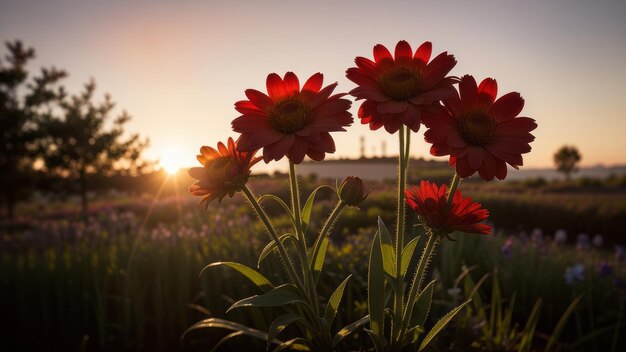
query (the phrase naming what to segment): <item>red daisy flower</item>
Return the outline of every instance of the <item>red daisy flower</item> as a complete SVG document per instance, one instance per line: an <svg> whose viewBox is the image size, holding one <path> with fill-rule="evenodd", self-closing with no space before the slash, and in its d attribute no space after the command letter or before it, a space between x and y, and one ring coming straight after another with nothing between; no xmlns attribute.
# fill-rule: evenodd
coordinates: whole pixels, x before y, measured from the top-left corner
<svg viewBox="0 0 626 352"><path fill-rule="evenodd" d="M534 120L528 117L517 117L524 105L524 101L518 92L511 92L496 100L497 90L497 81L487 77L478 87L473 76L467 75L461 78L459 86L460 97L458 93L443 101L445 108L441 108L441 113L424 116L423 122L428 129L425 133L425 140L433 144L430 151L433 156L450 155L449 164L456 167L456 173L461 177L467 177L477 172L484 180L491 180L495 177L502 180L507 174L507 163L516 169L524 163L521 154L530 152L531 148L529 144L535 137L529 132L538 127Z"/></svg>
<svg viewBox="0 0 626 352"><path fill-rule="evenodd" d="M251 171L251 167L259 161L262 157L254 157L256 150L249 152L240 152L236 150L236 142L229 138L226 146L221 142L218 143L217 150L211 147L203 146L200 150L200 155L197 155L197 159L204 167L195 167L188 170L190 176L198 181L189 187L189 191L195 196L203 196L200 205L204 205L205 209L212 200L217 198L219 203L227 195L231 197L237 192L242 190L249 178Z"/></svg>
<svg viewBox="0 0 626 352"><path fill-rule="evenodd" d="M354 59L357 67L349 68L346 72L346 77L360 86L349 92L358 100L365 99L359 109L358 114L362 124L369 124L371 130L376 130L383 126L390 133L395 133L403 123L415 132L419 131L422 114L431 111L436 111L439 101L453 94L454 90L452 84L456 82L456 78L446 76L456 64L454 56L443 52L430 61L432 46L430 42L425 42L413 53L411 46L405 41L399 41L395 49L395 59L384 45L377 44L373 50L375 62L361 56Z"/></svg>
<svg viewBox="0 0 626 352"><path fill-rule="evenodd" d="M425 181L422 181L419 188L415 187L405 190L405 199L410 208L417 213L422 223L432 230L433 234L443 237L448 235L456 231L460 231L469 233L490 234L492 229L489 225L480 222L488 218L489 212L478 203L472 201L470 197L463 198L459 190L455 192L450 209L446 212L447 195L448 191L446 185L442 185L438 188L436 184Z"/></svg>
<svg viewBox="0 0 626 352"><path fill-rule="evenodd" d="M295 164L301 163L305 155L318 162L325 158L325 153L334 153L335 145L329 132L342 131L353 122L352 114L347 111L351 105L351 101L341 98L344 94L331 95L338 83L332 84L322 89L323 75L319 72L310 77L301 89L297 75L288 71L283 78L274 73L268 75L266 84L269 96L257 90L249 89L244 92L249 100L240 101L235 104L235 109L242 114L232 122L233 131L241 133L237 150L248 151L263 148L263 157L266 164L271 160L277 161L286 156Z"/></svg>

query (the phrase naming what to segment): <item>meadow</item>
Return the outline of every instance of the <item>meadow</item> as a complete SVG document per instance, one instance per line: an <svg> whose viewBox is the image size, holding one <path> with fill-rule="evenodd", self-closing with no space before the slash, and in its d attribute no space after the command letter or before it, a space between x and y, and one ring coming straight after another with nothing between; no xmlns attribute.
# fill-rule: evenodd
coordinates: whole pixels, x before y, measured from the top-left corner
<svg viewBox="0 0 626 352"><path fill-rule="evenodd" d="M154 195L106 197L95 201L87 219L83 218L71 200L60 200L43 207L33 203L22 205L17 226L1 228L0 274L2 323L0 341L3 350L156 351L206 351L227 333L217 330L194 330L182 338L183 333L195 322L208 316L225 318L264 330L274 321L270 310L264 308L224 313L233 302L258 290L235 272L220 268L210 269L199 275L204 266L215 261L236 261L254 268L268 237L240 196L210 205L207 211L197 207L197 199L178 193L187 183L182 175L175 190ZM590 184L582 182L464 183L463 191L490 209L496 232L489 236L454 233L455 241L445 241L436 254L432 276L437 279L431 316L427 324L432 324L465 296L474 298L473 303L464 310L430 349L440 351L540 351L552 343L557 349L576 351L619 351L625 348L624 329L626 258L622 237L626 211L625 189L618 179ZM391 185L378 183L366 185L373 191L359 209L348 209L334 228L320 292L331 292L348 273L354 275L335 323L339 327L367 315L367 259L378 213L389 224L393 224L394 196ZM256 177L250 187L286 198L280 191L288 181L279 177ZM243 336L221 345L224 351L263 350L264 343ZM332 209L335 194L321 190L311 218L320 219ZM362 350L369 345L365 332L358 331L340 345L342 351ZM281 264L271 257L260 264L260 271L270 278L282 272ZM421 234L415 218L409 215L408 240ZM301 184L304 195L310 193L313 183L305 178ZM279 210L275 204L266 203L266 211L277 216ZM289 228L288 218L276 219L275 226ZM313 229L323 224L311 223Z"/></svg>

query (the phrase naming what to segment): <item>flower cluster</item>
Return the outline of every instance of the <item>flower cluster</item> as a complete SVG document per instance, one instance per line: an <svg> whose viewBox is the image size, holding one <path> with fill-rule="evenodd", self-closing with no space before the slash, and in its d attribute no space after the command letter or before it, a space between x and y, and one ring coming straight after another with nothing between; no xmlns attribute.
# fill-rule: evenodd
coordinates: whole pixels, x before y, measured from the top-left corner
<svg viewBox="0 0 626 352"><path fill-rule="evenodd" d="M417 341L425 321L416 322L411 316L419 293L426 289L421 286L427 274L427 268L437 244L455 231L490 235L492 228L485 222L490 212L457 189L462 179L478 173L484 180L505 179L508 165L517 168L523 165L522 154L529 153L534 136L530 133L538 126L532 118L519 116L525 103L519 93L512 92L497 98L497 81L487 77L479 85L471 75L459 77L449 75L457 62L453 55L443 52L431 59L432 44L426 41L414 50L407 41L398 41L393 54L381 43L373 47L373 60L360 56L355 59L356 66L345 71L347 78L358 85L348 93L361 103L357 114L361 123L399 136L397 220L393 239L382 220L378 220L378 231L374 236L368 269L368 316L358 321L350 329L369 323L368 332L377 351L398 351ZM227 143L218 143L217 149L202 146L197 159L203 166L189 169L189 175L198 181L189 187L191 194L202 197L201 206L241 191L265 227L272 240L260 254L259 261L271 254L276 255L283 265L288 283L276 286L256 270L237 263L221 262L207 266L227 266L250 278L265 294L246 298L233 304L230 309L247 306L265 306L270 301L296 315L303 311L310 313L292 321L307 333L307 339L296 339L279 344L279 349L300 347L315 350L333 350L344 335L329 336L337 308L329 303L322 315L316 285L322 270L332 228L345 207L357 207L368 197L363 181L357 176L348 176L336 187L337 203L324 223L310 247L306 235L316 223L310 220L315 194L323 185L312 191L302 208L296 168L306 157L320 162L337 149L331 133L345 131L353 122L350 101L345 93L334 94L337 82L324 87L322 73L313 74L303 85L292 71L281 76L273 72L266 77L266 93L255 89L245 89L246 100L235 102L235 109L240 115L231 122L232 130L240 135L237 139L229 138ZM406 189L411 133L419 130L423 124L428 130L423 134L433 156L449 156L449 165L455 169L455 175L449 187L424 181L417 187ZM284 159L289 161L290 206L277 196L267 195L257 198L247 186L252 166L262 159L266 163ZM404 243L406 206L416 214L429 235L417 267L407 270L405 263L411 263L416 243ZM289 233L280 235L259 203L267 197L279 203L294 227ZM385 286L405 287L405 278L412 278L407 290L395 290L391 307L386 307ZM348 276L330 298L335 306L341 299ZM384 323L386 308L392 313L391 336L387 336ZM194 327L225 324L223 320L210 318ZM305 305L305 310L290 309L293 302ZM543 244L543 234L535 234L532 241ZM579 276L574 268L569 275L574 280ZM276 320L271 326L290 324ZM502 253L512 250L509 245ZM261 150L262 156L254 157Z"/></svg>

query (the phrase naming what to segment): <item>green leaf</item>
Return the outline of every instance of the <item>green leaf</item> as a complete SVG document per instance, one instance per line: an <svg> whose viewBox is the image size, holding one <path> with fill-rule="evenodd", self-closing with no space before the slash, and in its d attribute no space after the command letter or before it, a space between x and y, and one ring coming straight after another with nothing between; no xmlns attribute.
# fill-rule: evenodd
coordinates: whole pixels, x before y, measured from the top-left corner
<svg viewBox="0 0 626 352"><path fill-rule="evenodd" d="M378 232L380 235L380 242L384 272L391 276L391 277L396 278L396 263L395 250L392 242L391 237L387 228L380 217L378 217Z"/></svg>
<svg viewBox="0 0 626 352"><path fill-rule="evenodd" d="M413 310L410 321L410 326L414 327L418 325L423 327L430 311L432 302L432 298L434 289L434 285L437 280L432 280L418 295Z"/></svg>
<svg viewBox="0 0 626 352"><path fill-rule="evenodd" d="M542 300L540 297L536 302L527 321L524 329L521 334L522 337L518 346L518 352L526 351L530 350L536 329L536 326L538 322L540 310L541 310Z"/></svg>
<svg viewBox="0 0 626 352"><path fill-rule="evenodd" d="M547 345L544 352L550 352L556 347L556 343L569 317L574 311L576 307L584 295L581 294L574 299L570 304L559 320L554 330L551 335Z"/></svg>
<svg viewBox="0 0 626 352"><path fill-rule="evenodd" d="M268 340L268 335L264 332L251 328L241 324L223 319L217 318L209 318L198 322L193 325L189 328L182 334L181 339L184 339L189 332L193 330L208 328L221 328L243 333L243 334L260 339L266 341ZM271 343L281 344L282 341L274 339ZM223 341L218 342L220 345Z"/></svg>
<svg viewBox="0 0 626 352"><path fill-rule="evenodd" d="M374 334L380 338L382 338L384 330L384 319L385 295L384 288L385 280L382 254L379 234L377 233L374 237L371 249L368 274L368 307L370 319L370 327Z"/></svg>
<svg viewBox="0 0 626 352"><path fill-rule="evenodd" d="M216 352L221 345L232 338L243 335L245 334L241 331L236 331L234 332L229 334L220 339L217 344L216 343L210 351L211 352ZM268 346L272 344L270 343L268 343Z"/></svg>
<svg viewBox="0 0 626 352"><path fill-rule="evenodd" d="M291 284L285 284L275 288L268 292L262 295L257 295L246 298L234 303L227 311L226 313L234 309L241 307L269 307L280 306L293 303L302 303L304 302L303 298L299 295L296 287Z"/></svg>
<svg viewBox="0 0 626 352"><path fill-rule="evenodd" d="M271 194L266 194L258 198L258 202L259 204L264 200L269 198L277 202L286 212L290 218L291 221L295 229L295 219L291 210L289 206L280 198L275 195Z"/></svg>
<svg viewBox="0 0 626 352"><path fill-rule="evenodd" d="M274 351L275 352L286 350L286 349L294 351L310 351L312 350L309 341L303 338L294 338L294 339L284 342L277 347Z"/></svg>
<svg viewBox="0 0 626 352"><path fill-rule="evenodd" d="M330 298L325 310L324 317L328 324L331 326L338 310L339 305L341 301L345 287L347 283L350 279L352 275L350 274L337 288L333 293Z"/></svg>
<svg viewBox="0 0 626 352"><path fill-rule="evenodd" d="M353 333L354 331L370 321L369 315L367 315L362 318L346 326L336 333L337 334L333 337L332 346L334 350L342 340Z"/></svg>
<svg viewBox="0 0 626 352"><path fill-rule="evenodd" d="M439 320L428 333L422 341L418 350L421 351L428 346L429 343L436 337L438 333L442 331L443 329L461 309L472 300L468 300L455 308Z"/></svg>
<svg viewBox="0 0 626 352"><path fill-rule="evenodd" d="M255 270L249 267L239 263L233 262L216 262L208 265L203 268L199 275L201 276L205 270L213 267L222 266L226 266L236 270L247 278L258 287L263 291L266 292L274 288L270 281L264 276Z"/></svg>
<svg viewBox="0 0 626 352"><path fill-rule="evenodd" d="M258 260L257 267L260 267L261 262L271 253L276 249L277 249L277 246L274 240L272 240L264 247L260 255ZM294 234L288 233L284 234L279 237L281 243L283 243L288 239L292 240L295 243L297 243L297 239Z"/></svg>
<svg viewBox="0 0 626 352"><path fill-rule="evenodd" d="M384 351L382 342L380 338L371 330L367 329L364 329L372 341L374 345L375 349L376 352L382 352Z"/></svg>
<svg viewBox="0 0 626 352"><path fill-rule="evenodd" d="M325 185L321 185L311 192L302 210L302 225L303 233L306 235L309 223L310 223L310 219L314 201L317 191L323 188L328 188L332 190L331 186Z"/></svg>
<svg viewBox="0 0 626 352"><path fill-rule="evenodd" d="M329 236L324 236L321 238L319 238L319 246L317 243L316 246L317 252L313 251L311 258L311 269L313 274L314 282L317 283L321 274L329 242Z"/></svg>
<svg viewBox="0 0 626 352"><path fill-rule="evenodd" d="M419 336L421 336L421 334L425 332L425 331L424 327L423 327L419 325L416 326L411 328L405 333L403 346L406 346L410 344L414 344L419 340Z"/></svg>
<svg viewBox="0 0 626 352"><path fill-rule="evenodd" d="M272 340L279 334L289 325L294 322L300 320L305 320L301 316L294 314L286 314L282 315L275 319L269 328L268 334L268 338L267 349L269 350L271 344L271 340Z"/></svg>
<svg viewBox="0 0 626 352"><path fill-rule="evenodd" d="M416 237L410 241L405 247L402 252L401 275L403 278L406 274L414 253L419 237Z"/></svg>

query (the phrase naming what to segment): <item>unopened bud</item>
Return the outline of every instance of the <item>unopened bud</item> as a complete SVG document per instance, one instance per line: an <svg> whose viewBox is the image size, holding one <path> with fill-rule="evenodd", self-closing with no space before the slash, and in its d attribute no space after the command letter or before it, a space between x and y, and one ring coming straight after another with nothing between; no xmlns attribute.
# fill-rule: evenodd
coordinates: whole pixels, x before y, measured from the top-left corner
<svg viewBox="0 0 626 352"><path fill-rule="evenodd" d="M337 192L339 199L345 203L350 206L356 207L370 194L365 192L365 188L363 182L359 177L353 176L347 176L338 187Z"/></svg>

